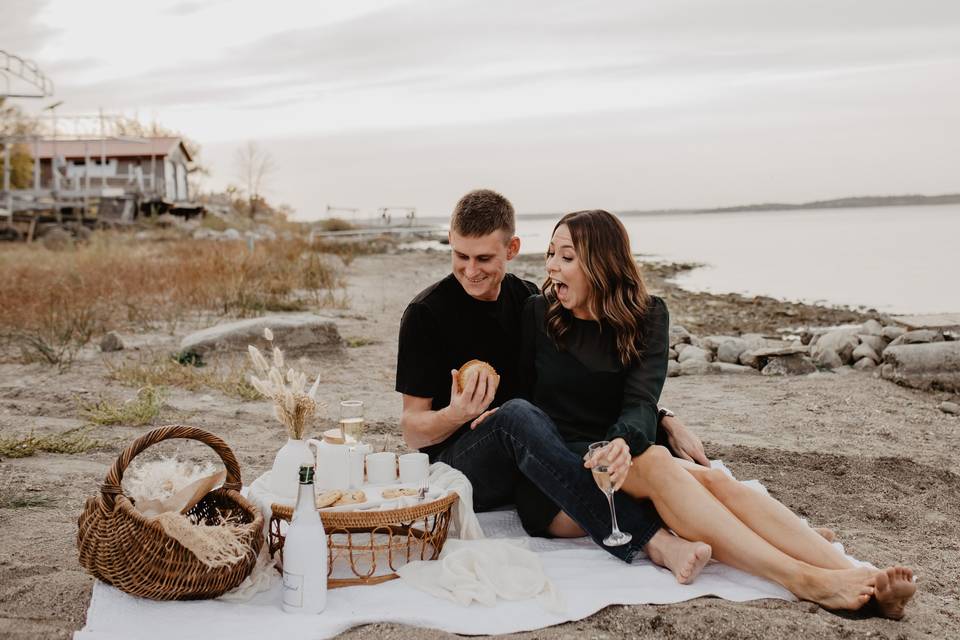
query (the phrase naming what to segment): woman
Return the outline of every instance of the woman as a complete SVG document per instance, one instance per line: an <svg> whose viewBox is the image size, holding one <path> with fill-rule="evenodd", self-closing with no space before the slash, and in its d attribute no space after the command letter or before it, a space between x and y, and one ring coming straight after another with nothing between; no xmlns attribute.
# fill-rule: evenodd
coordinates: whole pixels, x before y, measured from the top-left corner
<svg viewBox="0 0 960 640"><path fill-rule="evenodd" d="M664 301L648 294L631 252L627 232L618 219L606 211L594 210L567 214L555 227L547 255L547 277L541 295L528 300L524 318L525 370L532 383L531 400L555 421L569 447L583 450L590 441L610 440L605 452L614 485L636 499L651 499L666 524L682 538L709 543L716 560L779 583L799 597L832 609L858 610L873 599L881 616L901 619L906 604L916 590L910 569L897 566L882 570L856 566L779 502L741 485L722 473L673 458L666 449L656 444L657 402L666 375L669 317ZM584 464L588 469L596 463L593 458Z"/></svg>

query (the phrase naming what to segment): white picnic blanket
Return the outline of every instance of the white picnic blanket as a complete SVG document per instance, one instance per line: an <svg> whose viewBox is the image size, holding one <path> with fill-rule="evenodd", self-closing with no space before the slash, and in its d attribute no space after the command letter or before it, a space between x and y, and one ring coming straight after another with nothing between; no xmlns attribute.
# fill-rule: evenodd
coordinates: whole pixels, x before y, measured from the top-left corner
<svg viewBox="0 0 960 640"><path fill-rule="evenodd" d="M316 617L283 613L279 584L243 603L215 600L172 602L158 602L132 597L98 581L93 590L85 627L74 635L75 640L116 640L134 638L146 640L208 640L212 637L261 640L281 631L290 637L316 639L329 638L357 625L379 622L393 622L470 635L508 633L539 629L564 622L582 619L607 606L617 604L668 604L705 596L715 596L736 602L767 598L794 600L793 596L779 585L715 562L708 565L693 585L679 585L670 572L642 559L629 566L607 553L588 539L550 540L526 536L515 510L479 514L479 521L487 538L516 539L539 555L544 573L562 601L562 610L546 607L536 599L498 600L493 607L474 602L467 606L433 596L398 579L378 585L329 590L327 609Z"/></svg>

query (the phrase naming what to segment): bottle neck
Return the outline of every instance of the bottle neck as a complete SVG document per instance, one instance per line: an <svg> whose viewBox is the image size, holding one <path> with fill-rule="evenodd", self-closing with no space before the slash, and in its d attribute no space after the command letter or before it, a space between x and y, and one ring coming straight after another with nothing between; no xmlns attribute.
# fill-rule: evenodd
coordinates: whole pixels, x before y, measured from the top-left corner
<svg viewBox="0 0 960 640"><path fill-rule="evenodd" d="M312 512L316 513L316 508L314 494L314 485L311 481L310 483L300 483L298 486L298 496L295 509L295 513L308 513Z"/></svg>

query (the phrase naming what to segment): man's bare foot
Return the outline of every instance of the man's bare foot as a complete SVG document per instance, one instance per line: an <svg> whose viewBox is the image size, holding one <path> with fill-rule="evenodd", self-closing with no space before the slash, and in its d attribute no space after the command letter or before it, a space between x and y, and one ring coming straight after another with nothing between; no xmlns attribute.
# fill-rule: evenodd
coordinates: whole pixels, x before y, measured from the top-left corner
<svg viewBox="0 0 960 640"><path fill-rule="evenodd" d="M814 602L827 609L838 610L857 610L863 607L875 593L874 587L876 570L866 567L853 568L855 569L835 570L812 568L813 572L791 589L797 597Z"/></svg>
<svg viewBox="0 0 960 640"><path fill-rule="evenodd" d="M826 540L831 543L835 541L837 537L834 531L828 528L822 527L815 527L814 531Z"/></svg>
<svg viewBox="0 0 960 640"><path fill-rule="evenodd" d="M690 542L661 529L650 541L645 548L652 561L671 570L679 584L689 584L693 582L710 559L712 554L712 548L708 544L701 542Z"/></svg>
<svg viewBox="0 0 960 640"><path fill-rule="evenodd" d="M876 575L874 600L881 616L896 620L902 619L905 614L905 607L916 591L916 587L911 569L898 566L887 568Z"/></svg>

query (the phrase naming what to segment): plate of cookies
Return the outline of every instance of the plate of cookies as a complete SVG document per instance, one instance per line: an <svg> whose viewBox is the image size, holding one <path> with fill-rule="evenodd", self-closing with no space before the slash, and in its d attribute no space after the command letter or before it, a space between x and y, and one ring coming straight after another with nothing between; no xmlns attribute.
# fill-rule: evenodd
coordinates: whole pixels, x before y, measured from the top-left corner
<svg viewBox="0 0 960 640"><path fill-rule="evenodd" d="M336 489L319 491L316 495L316 505L318 510L325 511L353 511L375 509L388 509L409 506L409 502L416 499L418 495L418 488L408 485L376 486L365 485L363 489ZM446 495L447 491L428 491L424 498L424 502L434 501Z"/></svg>

